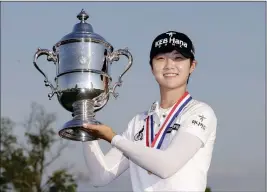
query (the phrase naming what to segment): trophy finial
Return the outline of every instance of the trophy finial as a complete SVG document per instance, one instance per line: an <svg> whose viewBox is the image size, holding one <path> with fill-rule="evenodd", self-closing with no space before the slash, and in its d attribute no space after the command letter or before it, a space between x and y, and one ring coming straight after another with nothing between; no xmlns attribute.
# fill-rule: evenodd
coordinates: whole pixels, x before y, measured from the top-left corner
<svg viewBox="0 0 267 192"><path fill-rule="evenodd" d="M77 17L81 22L85 22L85 20L86 20L90 17L88 15L84 10L83 8L81 11L77 16Z"/></svg>

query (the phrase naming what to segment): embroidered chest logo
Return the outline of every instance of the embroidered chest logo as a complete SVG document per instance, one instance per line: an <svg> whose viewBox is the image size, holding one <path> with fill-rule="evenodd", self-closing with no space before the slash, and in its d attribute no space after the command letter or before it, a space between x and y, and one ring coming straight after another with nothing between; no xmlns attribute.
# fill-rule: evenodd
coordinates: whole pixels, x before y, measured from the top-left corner
<svg viewBox="0 0 267 192"><path fill-rule="evenodd" d="M138 141L141 140L139 141L143 140L143 138L144 126L143 126L141 130L134 136L134 140L137 141Z"/></svg>
<svg viewBox="0 0 267 192"><path fill-rule="evenodd" d="M167 133L171 133L173 131L178 131L179 127L180 129L180 124L175 123L173 126L168 128Z"/></svg>
<svg viewBox="0 0 267 192"><path fill-rule="evenodd" d="M198 118L199 116L199 121L197 120L192 120L192 124L195 125L199 126L200 127L204 130L206 129L206 127L203 122L206 118L204 115L199 115Z"/></svg>

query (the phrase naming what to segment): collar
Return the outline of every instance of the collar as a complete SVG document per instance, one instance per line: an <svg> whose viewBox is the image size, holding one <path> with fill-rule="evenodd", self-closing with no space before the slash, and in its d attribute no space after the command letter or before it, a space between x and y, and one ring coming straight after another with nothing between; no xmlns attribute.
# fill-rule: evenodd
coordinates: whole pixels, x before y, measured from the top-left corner
<svg viewBox="0 0 267 192"><path fill-rule="evenodd" d="M148 111L146 112L145 113L142 118L143 120L147 118L149 116L156 114L158 114L159 110L159 103L160 102L157 101L153 102L153 103L150 107Z"/></svg>
<svg viewBox="0 0 267 192"><path fill-rule="evenodd" d="M159 108L160 106L158 101L154 101L152 105L151 106L148 111L145 112L142 118L143 120L147 118L149 116L153 115L153 117L156 113L156 116L159 112ZM189 92L188 93L189 95Z"/></svg>

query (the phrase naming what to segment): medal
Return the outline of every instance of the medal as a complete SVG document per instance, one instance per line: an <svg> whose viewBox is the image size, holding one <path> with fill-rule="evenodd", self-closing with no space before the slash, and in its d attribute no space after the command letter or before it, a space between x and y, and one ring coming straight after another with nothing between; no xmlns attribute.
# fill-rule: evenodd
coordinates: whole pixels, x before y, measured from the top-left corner
<svg viewBox="0 0 267 192"><path fill-rule="evenodd" d="M154 132L153 115L148 116L146 119L146 146L149 147L155 147L159 150L167 133L168 129L176 119L180 113L184 108L191 100L192 98L188 92L185 92L184 94L176 103L172 108L161 127L158 133L154 139ZM149 175L153 174L149 171L147 171ZM150 138L149 136L150 134Z"/></svg>
<svg viewBox="0 0 267 192"><path fill-rule="evenodd" d="M146 146L149 147L155 147L158 149L160 149L168 129L172 124L178 116L183 109L189 102L192 98L188 92L185 92L185 93L176 103L172 108L161 127L158 133L154 139L154 134L153 115L148 116L146 120ZM149 136L150 134L150 138Z"/></svg>

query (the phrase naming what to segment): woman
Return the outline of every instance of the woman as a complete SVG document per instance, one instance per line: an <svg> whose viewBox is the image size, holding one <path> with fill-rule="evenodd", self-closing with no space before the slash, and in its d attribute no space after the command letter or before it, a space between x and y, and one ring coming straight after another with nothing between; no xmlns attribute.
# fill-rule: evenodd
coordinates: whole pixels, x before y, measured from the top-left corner
<svg viewBox="0 0 267 192"><path fill-rule="evenodd" d="M206 103L193 99L187 90L188 81L197 64L194 54L194 46L188 36L182 33L174 31L168 31L157 36L153 42L150 53L150 60L151 70L159 86L160 94L160 101L154 102L150 108L143 113L137 115L129 122L128 127L122 135L117 135L109 126L103 125L91 125L87 124L83 126L93 135L110 143L114 147L104 156L97 141L89 142L84 142L84 153L89 171L90 181L94 186L101 186L106 185L120 175L129 168L134 192L153 191L171 191L182 192L187 191L204 192L207 184L207 173L209 169L216 135L217 119L213 109Z"/></svg>

